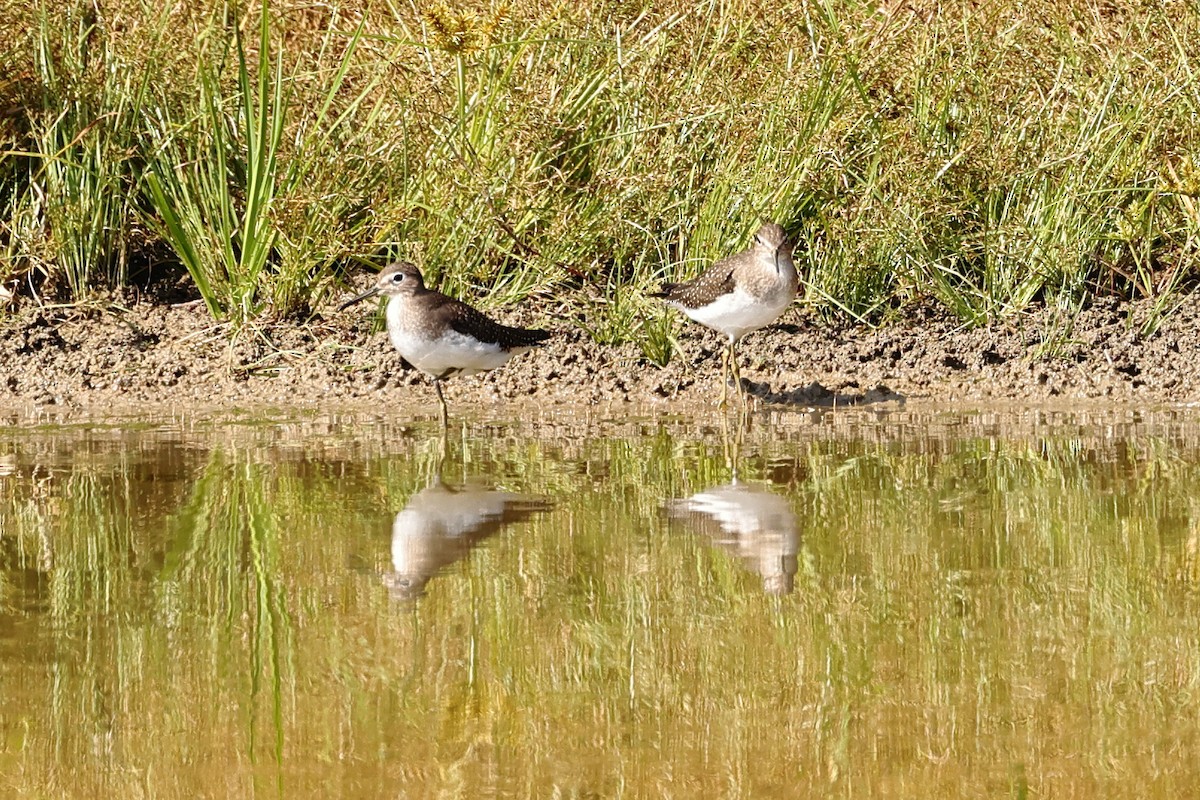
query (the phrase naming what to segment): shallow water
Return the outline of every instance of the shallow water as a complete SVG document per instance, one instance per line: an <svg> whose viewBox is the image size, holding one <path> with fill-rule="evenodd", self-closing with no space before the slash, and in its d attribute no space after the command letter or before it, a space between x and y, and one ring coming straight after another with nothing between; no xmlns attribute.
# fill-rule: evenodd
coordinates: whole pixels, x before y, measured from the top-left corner
<svg viewBox="0 0 1200 800"><path fill-rule="evenodd" d="M698 797L1185 796L1200 786L1200 413L1180 411L912 413L899 410L755 416L745 429L710 418L607 419L580 413L533 421L474 421L441 444L427 422L360 416L0 427L0 787L6 796L299 797Z"/></svg>

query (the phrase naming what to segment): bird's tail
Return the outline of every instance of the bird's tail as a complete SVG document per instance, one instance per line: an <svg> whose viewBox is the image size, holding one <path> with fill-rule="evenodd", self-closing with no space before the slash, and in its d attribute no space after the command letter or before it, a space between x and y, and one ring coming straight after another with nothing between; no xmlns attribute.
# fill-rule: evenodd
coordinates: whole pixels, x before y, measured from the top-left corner
<svg viewBox="0 0 1200 800"><path fill-rule="evenodd" d="M520 329L520 339L523 340L518 343L522 346L533 346L541 343L553 337L555 332L542 329Z"/></svg>

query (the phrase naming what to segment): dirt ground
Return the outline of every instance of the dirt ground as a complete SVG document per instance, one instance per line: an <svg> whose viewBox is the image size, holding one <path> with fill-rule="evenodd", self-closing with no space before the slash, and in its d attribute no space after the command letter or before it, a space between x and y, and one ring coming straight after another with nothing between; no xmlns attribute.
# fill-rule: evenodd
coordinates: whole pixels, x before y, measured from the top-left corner
<svg viewBox="0 0 1200 800"><path fill-rule="evenodd" d="M750 391L764 403L798 407L928 401L962 406L1007 401L1068 405L1089 399L1138 405L1200 403L1200 305L1192 296L1154 335L1140 336L1137 323L1151 310L1149 304L1100 300L1068 326L1056 323L1050 312L1038 311L1006 324L968 330L936 309L918 310L879 329L821 322L798 303L773 326L748 336L738 350ZM54 407L58 412L87 411L89 415L211 408L387 406L400 410L432 414L436 402L431 383L402 363L381 331L371 332L374 317L368 304L339 313L330 309L308 324L280 324L231 336L228 328L213 323L201 304L129 303L123 311L35 307L27 301L25 307L0 316L0 408ZM445 393L453 411L490 404L551 406L631 403L643 408L714 405L720 392L720 337L690 322L681 331L682 356L663 369L648 362L636 346L598 347L570 320L548 321L550 315L528 308L503 311L494 316L511 324L539 325L559 331L546 345L489 374L448 380Z"/></svg>

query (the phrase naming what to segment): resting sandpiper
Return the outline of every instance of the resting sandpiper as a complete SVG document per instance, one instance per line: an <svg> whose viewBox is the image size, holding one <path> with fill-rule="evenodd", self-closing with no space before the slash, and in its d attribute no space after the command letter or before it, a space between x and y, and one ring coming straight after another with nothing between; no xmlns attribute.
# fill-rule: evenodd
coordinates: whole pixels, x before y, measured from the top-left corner
<svg viewBox="0 0 1200 800"><path fill-rule="evenodd" d="M441 409L442 428L447 426L448 412L440 381L454 375L470 375L502 367L513 355L525 352L550 337L549 331L510 327L495 322L476 309L458 300L426 287L420 270L411 263L396 261L382 270L373 288L341 304L339 311L379 293L389 298L386 312L387 330L393 346L407 362L433 379Z"/></svg>
<svg viewBox="0 0 1200 800"><path fill-rule="evenodd" d="M792 259L792 245L780 224L769 222L760 227L754 237L754 244L748 249L719 261L698 277L686 282L665 284L653 297L662 298L690 318L728 337L728 346L723 360L721 409L727 405L727 374L734 382L736 390L743 398L740 373L735 354L736 344L747 334L771 323L788 307L797 294L798 278Z"/></svg>

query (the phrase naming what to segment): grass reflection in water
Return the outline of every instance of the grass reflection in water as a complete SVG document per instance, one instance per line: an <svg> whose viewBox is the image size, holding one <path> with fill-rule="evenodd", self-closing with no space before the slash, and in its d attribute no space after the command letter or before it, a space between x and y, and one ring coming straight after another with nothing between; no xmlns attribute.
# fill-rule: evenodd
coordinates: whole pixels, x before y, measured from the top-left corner
<svg viewBox="0 0 1200 800"><path fill-rule="evenodd" d="M400 424L360 418L194 427L4 429L0 448L0 787L19 795L225 796L232 793L341 796L522 795L612 796L931 796L973 794L1175 797L1199 784L1200 639L1197 635L1200 419L1160 415L872 415L841 413L757 419L733 455L719 427L668 420L576 425L476 423L444 448Z"/></svg>

